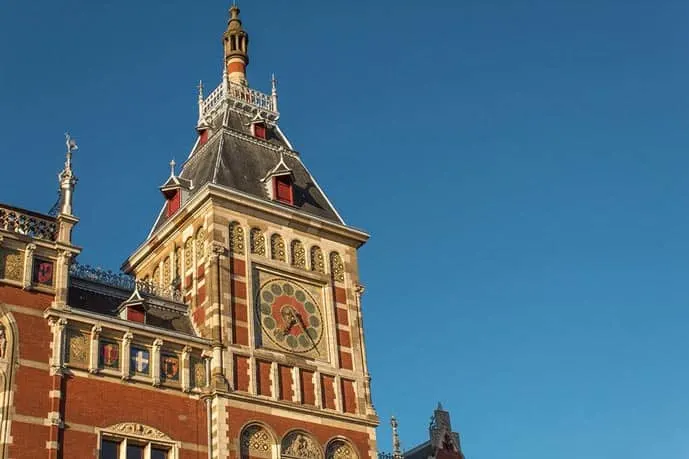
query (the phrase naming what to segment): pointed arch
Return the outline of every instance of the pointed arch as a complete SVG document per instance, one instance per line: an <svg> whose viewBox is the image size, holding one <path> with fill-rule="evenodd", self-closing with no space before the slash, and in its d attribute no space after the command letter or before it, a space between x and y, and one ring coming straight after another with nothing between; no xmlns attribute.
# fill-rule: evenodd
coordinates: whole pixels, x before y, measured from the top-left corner
<svg viewBox="0 0 689 459"><path fill-rule="evenodd" d="M242 227L238 222L234 221L235 222L230 223L229 232L230 247L233 254L242 255L244 254L244 231Z"/></svg>
<svg viewBox="0 0 689 459"><path fill-rule="evenodd" d="M266 252L265 241L265 237L262 231L258 228L252 228L250 231L250 245L251 253L256 255L265 256Z"/></svg>
<svg viewBox="0 0 689 459"><path fill-rule="evenodd" d="M303 243L299 240L293 240L291 244L291 253L292 265L296 267L306 269L306 254L305 249Z"/></svg>
<svg viewBox="0 0 689 459"><path fill-rule="evenodd" d="M275 457L276 445L277 447L276 437L268 427L260 423L253 422L248 424L241 430L240 437L240 459L257 458L271 458Z"/></svg>
<svg viewBox="0 0 689 459"><path fill-rule="evenodd" d="M315 272L321 273L325 273L325 266L323 252L319 246L312 246L310 252L311 270Z"/></svg>
<svg viewBox="0 0 689 459"><path fill-rule="evenodd" d="M344 264L341 257L339 253L335 252L331 252L330 257L330 266L332 275L334 280L340 282L344 282Z"/></svg>
<svg viewBox="0 0 689 459"><path fill-rule="evenodd" d="M319 459L324 457L324 455L321 447L312 435L302 430L293 430L285 435L281 443L281 452L282 458L299 459Z"/></svg>
<svg viewBox="0 0 689 459"><path fill-rule="evenodd" d="M286 255L285 244L283 238L278 234L276 233L271 236L271 259L281 261L286 261Z"/></svg>

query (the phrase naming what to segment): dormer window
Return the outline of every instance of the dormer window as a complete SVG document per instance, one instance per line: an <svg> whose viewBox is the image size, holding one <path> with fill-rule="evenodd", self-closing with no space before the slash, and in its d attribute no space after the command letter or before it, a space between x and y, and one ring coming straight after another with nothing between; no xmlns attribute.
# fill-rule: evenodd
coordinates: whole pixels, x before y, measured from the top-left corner
<svg viewBox="0 0 689 459"><path fill-rule="evenodd" d="M179 210L181 201L181 189L176 189L167 197L166 214L167 218L171 216Z"/></svg>
<svg viewBox="0 0 689 459"><path fill-rule="evenodd" d="M263 122L253 122L252 125L253 135L258 138L266 140L267 136L267 131L266 124Z"/></svg>
<svg viewBox="0 0 689 459"><path fill-rule="evenodd" d="M198 145L201 146L205 144L208 140L209 136L209 129L199 130L199 138Z"/></svg>
<svg viewBox="0 0 689 459"><path fill-rule="evenodd" d="M126 308L126 319L130 321L141 323L145 323L145 312L143 306L133 305Z"/></svg>
<svg viewBox="0 0 689 459"><path fill-rule="evenodd" d="M273 195L275 200L288 204L293 205L293 188L292 179L291 175L281 175L273 177L274 185L274 193Z"/></svg>

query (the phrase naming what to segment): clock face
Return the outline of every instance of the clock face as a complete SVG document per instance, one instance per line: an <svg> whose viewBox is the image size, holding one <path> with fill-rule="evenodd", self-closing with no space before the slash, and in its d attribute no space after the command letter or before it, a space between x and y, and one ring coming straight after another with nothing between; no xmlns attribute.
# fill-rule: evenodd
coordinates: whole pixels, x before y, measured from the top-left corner
<svg viewBox="0 0 689 459"><path fill-rule="evenodd" d="M263 283L257 294L258 316L263 332L264 337L280 349L290 352L319 356L321 351L319 344L323 337L324 326L321 311L317 302L307 289L295 282L283 279L273 279Z"/></svg>

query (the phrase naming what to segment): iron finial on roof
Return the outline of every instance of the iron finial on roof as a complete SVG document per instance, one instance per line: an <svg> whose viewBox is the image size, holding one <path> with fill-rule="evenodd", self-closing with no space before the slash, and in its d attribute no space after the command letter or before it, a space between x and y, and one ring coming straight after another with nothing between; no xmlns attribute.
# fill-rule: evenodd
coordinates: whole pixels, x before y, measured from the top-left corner
<svg viewBox="0 0 689 459"><path fill-rule="evenodd" d="M398 459L402 458L402 454L399 437L398 428L398 423L395 417L393 415L391 418L391 422L393 441L393 458Z"/></svg>

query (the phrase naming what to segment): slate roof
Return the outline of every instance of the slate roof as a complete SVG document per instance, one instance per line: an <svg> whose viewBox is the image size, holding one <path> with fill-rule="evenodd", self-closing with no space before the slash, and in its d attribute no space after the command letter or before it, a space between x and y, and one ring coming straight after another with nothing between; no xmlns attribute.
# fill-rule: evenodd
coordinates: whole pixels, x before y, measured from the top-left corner
<svg viewBox="0 0 689 459"><path fill-rule="evenodd" d="M71 277L68 295L68 306L99 314L110 316L114 318L118 317L118 307L131 296L132 292L95 281ZM146 313L146 324L168 330L196 336L189 317L185 314L175 313L168 310L159 310L155 308L147 308Z"/></svg>
<svg viewBox="0 0 689 459"><path fill-rule="evenodd" d="M191 181L192 187L187 199L191 198L208 183L224 186L268 201L269 197L262 179L279 164L282 149L284 161L293 173L294 197L294 207L308 214L338 223L344 223L315 181L297 154L276 126L267 126L267 140L255 138L251 133L251 116L226 107L225 112L215 118L212 123L212 134L205 144L194 149L182 167L180 178ZM152 230L153 233L167 221L162 211Z"/></svg>

